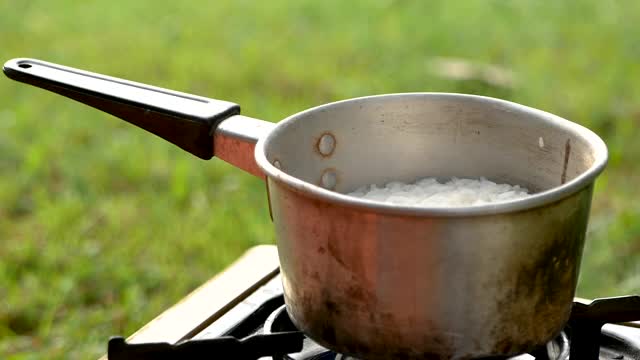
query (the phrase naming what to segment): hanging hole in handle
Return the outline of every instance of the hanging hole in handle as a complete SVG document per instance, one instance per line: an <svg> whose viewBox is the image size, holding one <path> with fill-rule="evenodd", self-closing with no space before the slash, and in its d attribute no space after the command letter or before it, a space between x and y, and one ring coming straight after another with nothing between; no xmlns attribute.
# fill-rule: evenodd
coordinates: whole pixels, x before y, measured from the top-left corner
<svg viewBox="0 0 640 360"><path fill-rule="evenodd" d="M24 63L17 65L21 68L27 69L28 68L32 67L32 65Z"/></svg>

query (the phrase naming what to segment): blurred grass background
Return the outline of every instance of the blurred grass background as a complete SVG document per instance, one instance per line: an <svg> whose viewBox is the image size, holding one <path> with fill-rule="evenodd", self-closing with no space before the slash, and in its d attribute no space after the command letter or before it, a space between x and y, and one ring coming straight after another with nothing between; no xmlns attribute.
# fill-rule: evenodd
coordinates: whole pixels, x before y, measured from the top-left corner
<svg viewBox="0 0 640 360"><path fill-rule="evenodd" d="M241 104L245 115L277 121L294 112L329 101L380 93L424 91L465 92L504 98L555 113L593 129L604 138L610 149L610 165L597 184L578 294L587 297L619 295L640 291L640 206L638 193L640 144L640 2L584 0L580 2L500 1L308 1L109 1L0 1L0 58L31 57ZM104 353L109 335L128 335L220 270L252 245L274 242L263 183L218 160L204 162L132 126L80 104L3 78L0 84L0 359L91 359ZM476 75L460 78L434 69L433 60L444 56L473 63L497 66L511 77L506 86Z"/></svg>

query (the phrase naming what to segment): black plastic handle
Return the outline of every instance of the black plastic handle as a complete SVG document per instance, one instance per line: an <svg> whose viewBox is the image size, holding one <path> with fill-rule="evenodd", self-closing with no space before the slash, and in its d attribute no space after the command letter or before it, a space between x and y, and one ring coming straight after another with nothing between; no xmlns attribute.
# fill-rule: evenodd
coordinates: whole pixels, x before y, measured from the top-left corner
<svg viewBox="0 0 640 360"><path fill-rule="evenodd" d="M116 78L33 59L19 58L7 61L2 69L9 78L57 93L113 115L152 133L203 159L210 159L214 154L212 133L222 120L240 113L240 108L237 104L174 91Z"/></svg>

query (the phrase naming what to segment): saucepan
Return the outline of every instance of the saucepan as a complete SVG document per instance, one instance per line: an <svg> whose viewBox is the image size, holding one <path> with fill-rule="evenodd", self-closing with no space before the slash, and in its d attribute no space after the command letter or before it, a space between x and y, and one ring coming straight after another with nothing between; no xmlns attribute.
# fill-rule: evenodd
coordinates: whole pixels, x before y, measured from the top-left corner
<svg viewBox="0 0 640 360"><path fill-rule="evenodd" d="M236 104L168 90L31 59L13 59L4 64L4 72L10 78L55 92L124 119L202 158L218 157L266 181L269 205L276 234L287 311L297 327L319 343L341 353L367 359L412 358L460 359L518 354L545 343L557 335L569 317L576 286L595 179L607 164L607 147L591 130L552 114L507 101L481 96L446 93L409 93L368 96L326 104L297 113L276 124L243 116ZM365 184L382 184L395 180L408 182L423 177L484 177L496 181L525 186L535 193L530 197L500 203L462 207L429 207L399 206L352 197L345 194Z"/></svg>

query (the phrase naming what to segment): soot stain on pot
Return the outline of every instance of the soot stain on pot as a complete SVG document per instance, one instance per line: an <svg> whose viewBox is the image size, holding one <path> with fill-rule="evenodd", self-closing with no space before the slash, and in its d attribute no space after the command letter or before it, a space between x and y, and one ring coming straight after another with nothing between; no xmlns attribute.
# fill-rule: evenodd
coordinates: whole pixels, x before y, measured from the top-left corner
<svg viewBox="0 0 640 360"><path fill-rule="evenodd" d="M539 253L533 261L527 265L522 265L519 272L516 275L516 287L513 293L513 298L509 301L515 301L518 299L528 299L535 303L531 304L534 308L536 313L541 315L548 316L556 311L555 307L551 309L548 306L563 303L563 299L567 298L571 287L571 277L568 278L565 271L570 270L563 266L563 269L559 269L559 264L563 263L567 265L565 260L572 257L575 250L576 239L568 239L558 234L553 234L555 240L543 249L540 249Z"/></svg>
<svg viewBox="0 0 640 360"><path fill-rule="evenodd" d="M544 208L539 211L570 212L565 219L548 225L553 231L547 232L545 241L540 241L541 247L530 252L537 254L530 262L518 264L518 271L511 274L505 274L504 285L514 288L496 304L498 308L509 309L500 325L492 330L492 336L498 340L493 349L499 353L507 354L523 348L514 349L512 343L507 340L510 334L528 333L531 338L531 347L535 347L534 339L540 342L549 341L555 334L556 329L549 326L541 326L541 324L564 324L568 318L572 298L575 290L586 225L586 215L583 211L588 211L588 206L583 206L579 201L570 203L557 209ZM539 321L519 323L506 316L518 315L518 311L532 312ZM576 208L580 211L570 211Z"/></svg>
<svg viewBox="0 0 640 360"><path fill-rule="evenodd" d="M372 303L375 299L372 294L368 293L363 290L362 286L357 285L348 287L345 292L347 297L356 301L366 304Z"/></svg>
<svg viewBox="0 0 640 360"><path fill-rule="evenodd" d="M340 309L340 305L332 300L326 299L324 301L324 306L328 313L329 314L341 315L342 311Z"/></svg>
<svg viewBox="0 0 640 360"><path fill-rule="evenodd" d="M418 354L413 358L418 359L437 359L450 358L454 356L452 355L455 351L454 341L451 337L447 337L439 335L429 334L427 330L424 336L423 335L422 342L427 345L428 343L429 351Z"/></svg>
<svg viewBox="0 0 640 360"><path fill-rule="evenodd" d="M379 316L371 320L378 325L372 328L370 336L378 340L374 346L365 344L357 338L350 341L347 348L355 354L375 354L375 359L447 359L454 358L456 350L454 336L442 335L437 334L437 331L431 330L437 328L433 324L425 325L423 332L420 339L422 351L409 347L389 347L384 344L392 344L411 342L416 341L411 339L405 339L406 334L401 330L406 324L401 322L395 321L395 315L389 314L383 318L389 318L389 322L384 322ZM468 359L465 357L457 356L456 359Z"/></svg>
<svg viewBox="0 0 640 360"><path fill-rule="evenodd" d="M321 293L322 300L318 303L322 308L322 311L318 312L324 315L323 317L315 316L314 320L319 326L320 335L323 339L332 344L336 344L337 338L336 330L333 324L342 315L342 311L340 309L340 305L333 301L329 292L326 290Z"/></svg>
<svg viewBox="0 0 640 360"><path fill-rule="evenodd" d="M346 267L347 267L347 265L345 261L341 258L339 254L339 250L337 249L335 243L329 240L328 245L328 251L332 258L334 258L341 266Z"/></svg>
<svg viewBox="0 0 640 360"><path fill-rule="evenodd" d="M498 353L503 354L514 354L514 352L521 350L518 348L514 348L513 343L507 339L502 339L496 343L494 347ZM499 357L486 357L485 359L501 359L505 358L501 356Z"/></svg>
<svg viewBox="0 0 640 360"><path fill-rule="evenodd" d="M565 146L564 154L563 169L561 176L561 184L564 184L566 181L567 169L571 151L571 144L570 139L567 139Z"/></svg>

